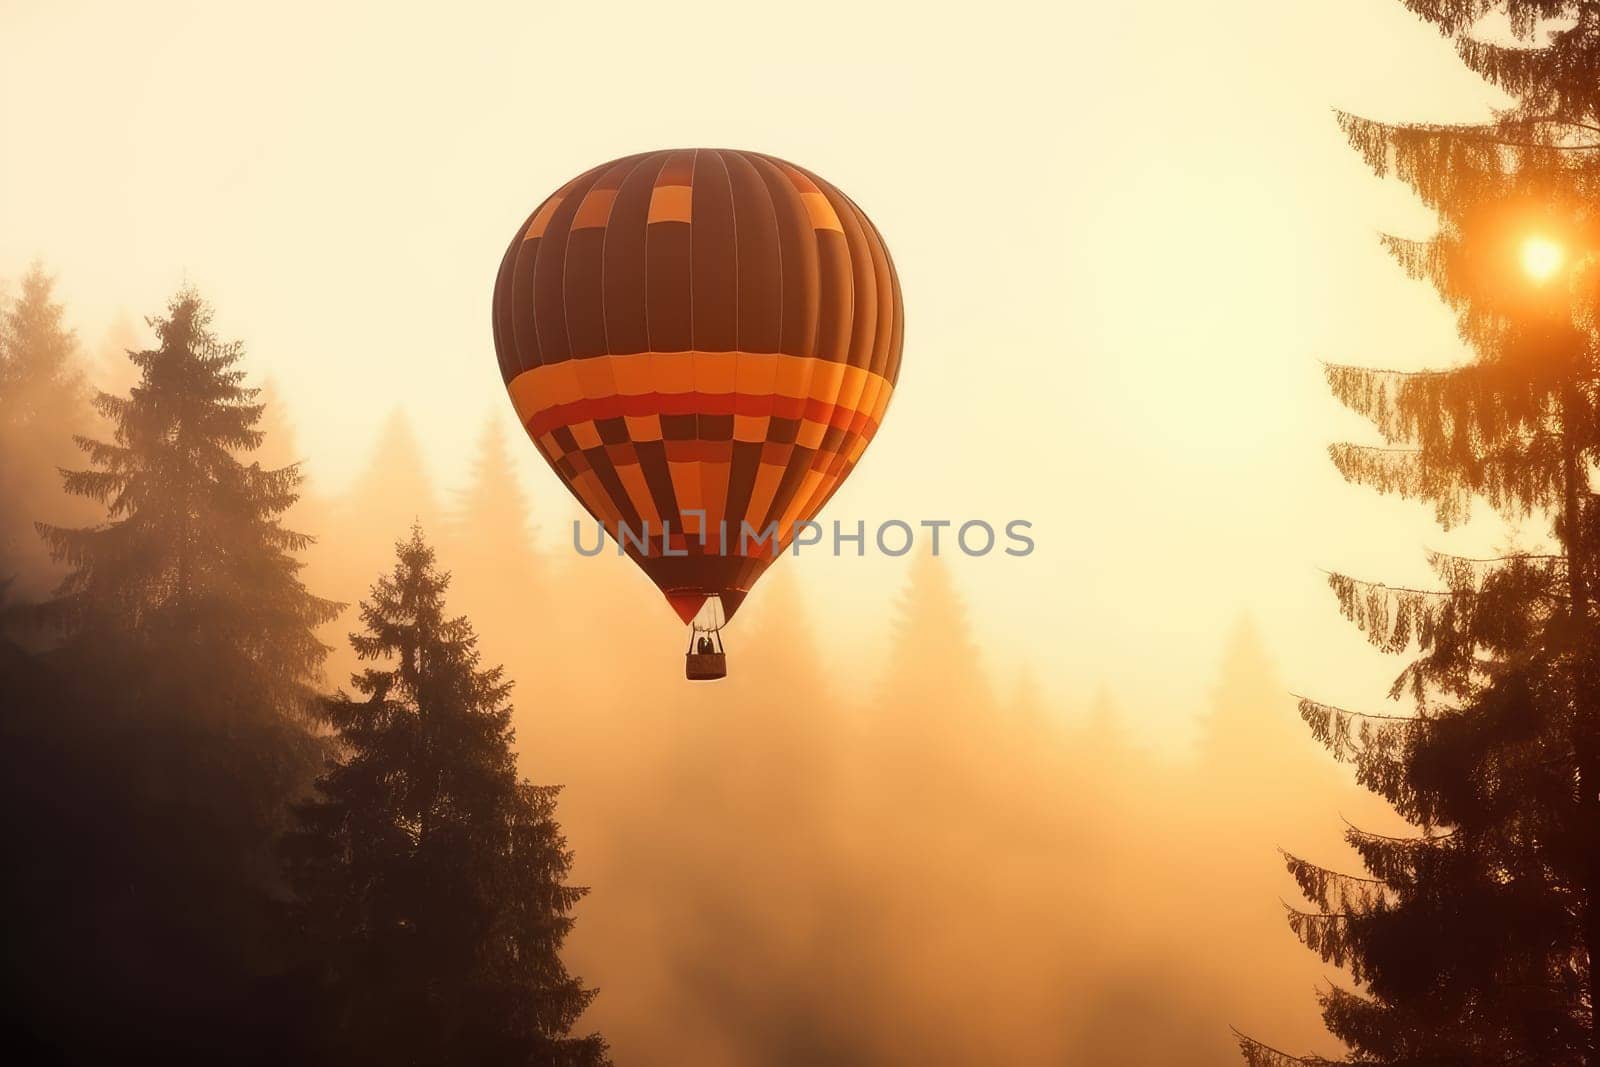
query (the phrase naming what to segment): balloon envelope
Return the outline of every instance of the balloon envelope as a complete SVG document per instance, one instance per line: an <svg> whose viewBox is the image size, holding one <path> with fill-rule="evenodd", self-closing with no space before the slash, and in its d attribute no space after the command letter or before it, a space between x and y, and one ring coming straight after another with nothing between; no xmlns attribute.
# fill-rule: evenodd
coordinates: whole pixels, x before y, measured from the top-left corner
<svg viewBox="0 0 1600 1067"><path fill-rule="evenodd" d="M534 444L570 490L655 583L686 623L709 596L719 595L730 618L761 573L793 539L797 524L812 519L859 460L883 418L898 376L904 326L899 284L889 252L874 225L852 201L819 176L783 160L742 150L683 149L632 155L588 170L548 196L516 232L499 268L493 303L494 336L501 372L520 419Z"/></svg>

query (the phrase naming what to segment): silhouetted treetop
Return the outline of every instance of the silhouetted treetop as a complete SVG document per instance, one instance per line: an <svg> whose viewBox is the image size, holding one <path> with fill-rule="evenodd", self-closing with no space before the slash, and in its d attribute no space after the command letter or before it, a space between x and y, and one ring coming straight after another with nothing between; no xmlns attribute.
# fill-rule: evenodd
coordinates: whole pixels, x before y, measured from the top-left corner
<svg viewBox="0 0 1600 1067"><path fill-rule="evenodd" d="M71 438L84 430L92 417L76 336L65 324L63 307L54 297L54 280L36 263L24 276L16 299L0 313L0 578L15 580L14 594L25 600L44 593L59 577L32 525L43 516L65 521L88 511L60 497L58 468L76 457Z"/></svg>
<svg viewBox="0 0 1600 1067"><path fill-rule="evenodd" d="M338 604L309 595L297 575L302 565L295 556L310 539L283 526L279 516L297 500L298 467L267 470L240 457L262 444L256 390L244 385L241 344L220 341L210 330L212 310L196 293L185 289L171 300L165 316L150 319L159 345L129 355L141 376L126 398L100 393L95 404L113 427L112 441L78 438L91 467L63 473L66 491L104 505L108 521L91 527L67 528L40 524L40 532L69 573L43 615L76 639L93 643L114 632L123 641L182 639L217 650L216 668L237 671L279 706L306 698L327 651L312 630L338 613Z"/></svg>
<svg viewBox="0 0 1600 1067"><path fill-rule="evenodd" d="M54 299L54 279L36 262L23 277L19 294L0 319L0 397L4 397L4 418L9 425L36 426L59 411L63 403L78 399L84 388L82 371L77 361L78 343L74 332L65 325L63 306Z"/></svg>
<svg viewBox="0 0 1600 1067"><path fill-rule="evenodd" d="M329 1061L581 1065L606 1063L605 1044L598 1036L571 1038L567 1034L595 994L566 972L557 952L573 923L569 912L586 891L564 884L572 858L554 818L557 787L535 786L516 775L509 690L500 667L480 667L476 635L467 619L448 615L443 598L449 581L417 527L396 549L396 566L373 586L351 644L368 666L351 679L360 699L341 693L323 703L324 715L337 734L342 754L318 782L319 798L301 807L301 826L288 842L307 931L335 1001L328 1024Z"/></svg>

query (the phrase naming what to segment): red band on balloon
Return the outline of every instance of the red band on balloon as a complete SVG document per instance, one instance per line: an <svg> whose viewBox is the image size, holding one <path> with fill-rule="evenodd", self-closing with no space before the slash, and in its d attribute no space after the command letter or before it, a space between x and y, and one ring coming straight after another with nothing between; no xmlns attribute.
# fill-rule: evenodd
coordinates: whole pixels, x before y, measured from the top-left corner
<svg viewBox="0 0 1600 1067"><path fill-rule="evenodd" d="M536 437L559 427L623 416L678 415L743 415L806 420L842 430L863 432L869 437L876 432L877 423L854 406L778 396L729 393L714 394L690 392L669 394L651 393L629 396L620 394L599 398L588 398L539 410L527 422L528 433Z"/></svg>

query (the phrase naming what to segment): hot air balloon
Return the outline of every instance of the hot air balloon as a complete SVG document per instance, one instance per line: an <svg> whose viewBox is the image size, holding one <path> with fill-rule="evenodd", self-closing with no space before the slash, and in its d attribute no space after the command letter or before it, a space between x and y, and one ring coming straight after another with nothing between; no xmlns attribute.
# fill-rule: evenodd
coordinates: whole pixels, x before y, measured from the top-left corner
<svg viewBox="0 0 1600 1067"><path fill-rule="evenodd" d="M811 171L767 155L735 150L681 149L631 155L590 169L547 196L516 232L498 271L493 298L493 332L500 369L514 407L532 442L575 497L657 586L690 629L689 678L715 678L726 673L720 628L732 618L759 577L848 476L879 428L897 380L903 337L902 296L893 263L877 228L847 196ZM765 534L776 523L776 537L740 536L746 529Z"/></svg>

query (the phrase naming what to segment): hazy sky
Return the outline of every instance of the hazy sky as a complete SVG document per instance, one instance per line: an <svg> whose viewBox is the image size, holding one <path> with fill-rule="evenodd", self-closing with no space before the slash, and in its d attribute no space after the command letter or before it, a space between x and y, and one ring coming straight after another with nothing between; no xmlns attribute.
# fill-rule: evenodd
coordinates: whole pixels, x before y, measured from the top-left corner
<svg viewBox="0 0 1600 1067"><path fill-rule="evenodd" d="M412 415L440 483L457 484L485 416L513 420L495 364L487 315L494 272L510 234L543 195L593 163L646 148L706 145L755 149L801 162L840 186L879 224L901 271L908 325L901 384L881 434L822 519L1031 519L1039 549L1031 557L950 560L1002 676L1029 661L1049 689L1080 702L1103 681L1157 724L1193 711L1235 616L1251 611L1295 688L1360 705L1380 693L1390 674L1335 613L1318 567L1419 582L1421 547L1492 543L1493 529L1464 541L1434 532L1426 512L1343 484L1324 457L1326 442L1364 429L1326 394L1319 358L1410 367L1460 358L1448 315L1377 247L1379 229L1426 235L1431 221L1400 185L1376 181L1337 133L1331 107L1391 118L1472 119L1498 100L1394 0L942 5L685 3L437 5L434 14L396 14L407 5L104 3L2 0L0 21L0 278L43 256L85 342L95 345L119 311L147 315L187 278L216 302L222 332L246 340L252 370L272 377L288 402L315 482L334 491L363 464L378 424L396 406ZM847 643L842 670L870 670L905 564L814 556L785 560ZM567 545L561 485L519 438L527 482L552 542ZM635 610L671 616L641 577Z"/></svg>

